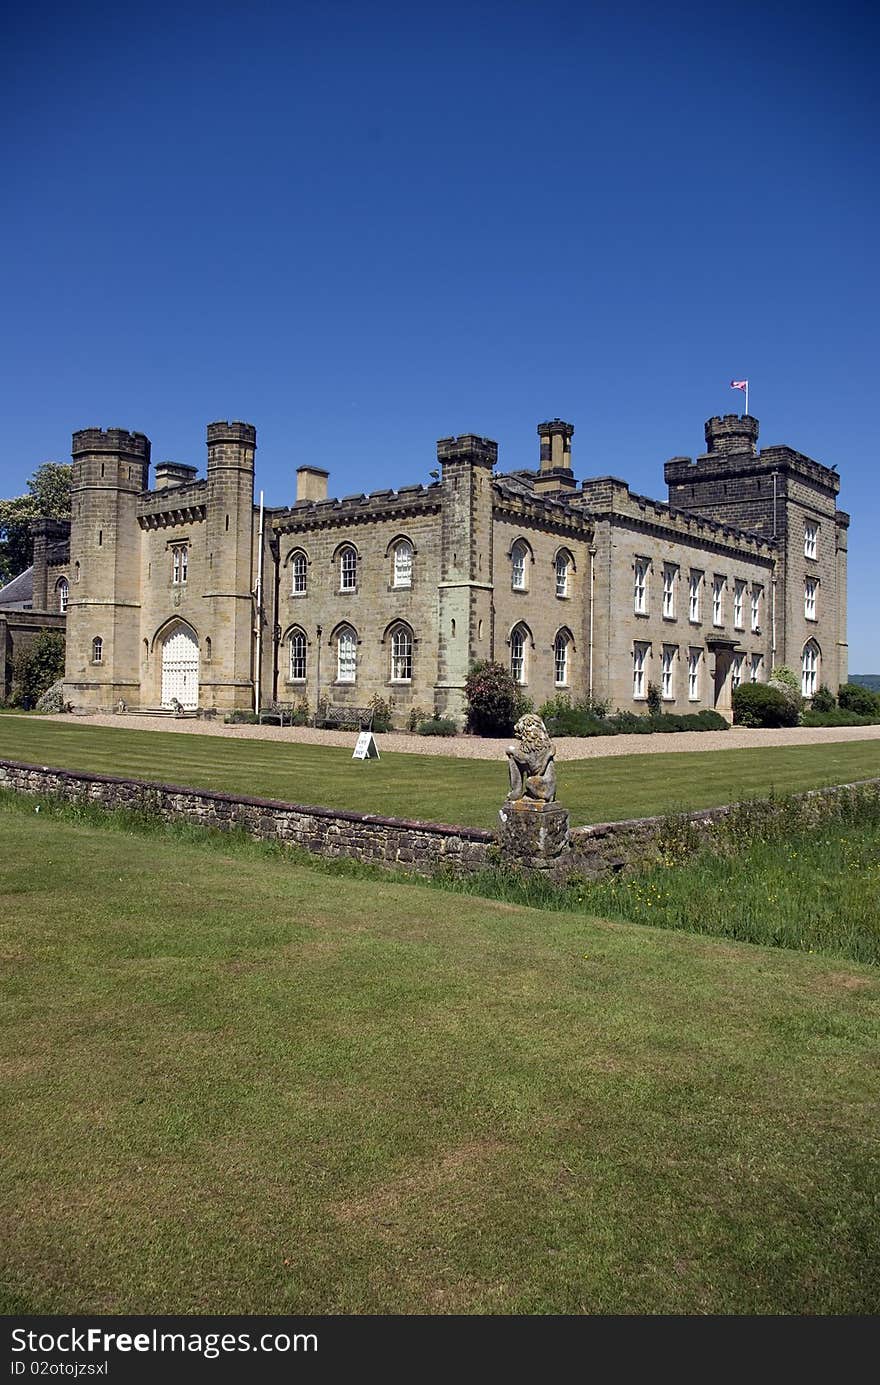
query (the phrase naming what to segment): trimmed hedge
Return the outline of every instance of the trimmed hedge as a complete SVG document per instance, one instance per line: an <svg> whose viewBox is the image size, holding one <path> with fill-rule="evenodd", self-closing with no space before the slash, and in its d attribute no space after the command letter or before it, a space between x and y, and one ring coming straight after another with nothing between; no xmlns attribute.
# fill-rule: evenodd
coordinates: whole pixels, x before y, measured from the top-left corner
<svg viewBox="0 0 880 1385"><path fill-rule="evenodd" d="M708 709L693 714L678 714L640 715L629 712L618 712L613 716L600 718L574 708L561 708L554 714L545 719L548 730L552 735L581 737L684 732L726 730L730 728L726 719L714 710Z"/></svg>
<svg viewBox="0 0 880 1385"><path fill-rule="evenodd" d="M457 729L455 721L448 718L433 717L421 722L418 727L418 734L424 736L433 736L450 737L456 735Z"/></svg>
<svg viewBox="0 0 880 1385"><path fill-rule="evenodd" d="M803 725L811 727L838 727L880 724L880 715L866 716L840 708L835 708L828 712L819 711L814 708L804 713L802 720Z"/></svg>

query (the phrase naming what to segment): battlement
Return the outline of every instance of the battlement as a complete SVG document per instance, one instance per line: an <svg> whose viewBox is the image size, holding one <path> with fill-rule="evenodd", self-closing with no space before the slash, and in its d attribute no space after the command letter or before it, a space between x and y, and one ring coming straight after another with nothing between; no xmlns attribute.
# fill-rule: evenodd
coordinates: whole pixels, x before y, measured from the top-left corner
<svg viewBox="0 0 880 1385"><path fill-rule="evenodd" d="M109 454L149 462L151 446L149 439L142 433L113 428L105 430L98 428L88 428L72 433L72 457L94 454Z"/></svg>
<svg viewBox="0 0 880 1385"><path fill-rule="evenodd" d="M374 522L394 515L439 509L441 489L439 482L427 486L419 484L367 493L352 494L341 498L299 499L294 506L272 511L271 526L274 532L293 532L301 528L324 527L355 522Z"/></svg>
<svg viewBox="0 0 880 1385"><path fill-rule="evenodd" d="M684 541L710 543L736 549L745 555L774 559L778 546L770 539L749 531L720 523L632 492L626 482L617 477L605 476L583 481L581 492L588 512L597 518L609 515L618 515L643 524L662 529Z"/></svg>
<svg viewBox="0 0 880 1385"><path fill-rule="evenodd" d="M494 466L498 456L498 444L494 440L471 434L437 440L437 456L440 463L463 462L471 465Z"/></svg>
<svg viewBox="0 0 880 1385"><path fill-rule="evenodd" d="M730 453L755 452L759 430L758 418L748 415L729 414L724 416L714 416L705 422L705 436L708 453Z"/></svg>
<svg viewBox="0 0 880 1385"><path fill-rule="evenodd" d="M207 425L207 442L209 447L216 444L231 443L239 443L256 448L256 429L254 425L239 421L215 421Z"/></svg>
<svg viewBox="0 0 880 1385"><path fill-rule="evenodd" d="M755 454L741 453L709 453L696 458L674 457L664 464L664 478L668 485L692 485L707 481L719 481L744 476L770 475L774 472L793 472L836 495L840 490L840 477L836 471L784 445L765 447Z"/></svg>
<svg viewBox="0 0 880 1385"><path fill-rule="evenodd" d="M564 438L569 439L573 436L574 429L574 425L557 418L552 420L537 424L537 433L539 437L551 437L555 435L560 435Z"/></svg>

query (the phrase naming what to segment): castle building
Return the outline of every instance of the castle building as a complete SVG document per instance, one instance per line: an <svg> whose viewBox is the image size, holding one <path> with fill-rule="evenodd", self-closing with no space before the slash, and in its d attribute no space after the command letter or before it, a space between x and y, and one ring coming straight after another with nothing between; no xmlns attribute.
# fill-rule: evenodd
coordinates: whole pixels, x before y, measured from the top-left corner
<svg viewBox="0 0 880 1385"><path fill-rule="evenodd" d="M72 509L67 565L52 566L50 533L33 590L49 609L67 608L66 699L76 707L112 709L121 698L130 708L248 709L271 701L366 705L376 693L392 703L397 725L415 708L464 720L464 681L474 660L495 659L505 664L536 707L560 693L606 699L615 707L643 711L651 682L659 687L664 709L682 712L714 707L729 715L733 688L743 680L765 681L776 664L798 669L805 695L846 680L846 548L848 516L837 508L838 473L784 445L757 449L758 420L730 415L706 422L706 453L665 463L668 504L637 495L621 480L607 475L577 482L572 466L573 425L557 419L540 424L537 468L499 475L496 442L470 434L439 440L434 482L330 499L327 470L309 465L298 468L295 503L260 511L254 502L255 428L242 422L208 424L206 476L181 463L161 462L149 485L150 443L144 434L90 429L74 433Z"/></svg>

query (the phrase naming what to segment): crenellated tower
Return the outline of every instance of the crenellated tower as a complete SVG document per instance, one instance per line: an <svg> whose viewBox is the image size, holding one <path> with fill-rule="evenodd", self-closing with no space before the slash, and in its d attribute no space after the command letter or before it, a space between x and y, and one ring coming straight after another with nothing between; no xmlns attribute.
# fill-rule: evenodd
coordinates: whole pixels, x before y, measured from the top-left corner
<svg viewBox="0 0 880 1385"><path fill-rule="evenodd" d="M437 441L437 453L441 471L441 558L438 588L438 656L436 694L439 713L462 721L465 713L464 683L472 660L491 656L493 645L492 471L498 456L497 441L469 434Z"/></svg>
<svg viewBox="0 0 880 1385"><path fill-rule="evenodd" d="M110 708L120 699L138 702L140 685L139 654L140 585L137 498L147 487L151 445L145 434L117 429L90 428L73 433L70 552L70 577L64 698L82 707Z"/></svg>
<svg viewBox="0 0 880 1385"><path fill-rule="evenodd" d="M208 583L203 597L207 610L203 624L212 637L213 654L209 672L203 669L201 685L211 689L210 703L219 708L251 708L253 701L255 606L253 595L256 582L255 562L254 467L257 430L250 423L218 421L207 425L207 454L206 545L208 561Z"/></svg>

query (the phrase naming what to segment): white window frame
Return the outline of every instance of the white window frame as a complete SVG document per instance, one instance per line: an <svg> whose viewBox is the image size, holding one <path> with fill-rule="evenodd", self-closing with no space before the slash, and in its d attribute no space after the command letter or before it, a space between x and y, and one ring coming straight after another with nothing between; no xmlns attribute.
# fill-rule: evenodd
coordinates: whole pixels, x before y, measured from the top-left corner
<svg viewBox="0 0 880 1385"><path fill-rule="evenodd" d="M172 549L172 585L185 585L187 581L188 562L187 545L175 545Z"/></svg>
<svg viewBox="0 0 880 1385"><path fill-rule="evenodd" d="M392 586L397 589L407 589L412 587L413 565L413 546L408 540L402 539L395 544L393 552L393 573Z"/></svg>
<svg viewBox="0 0 880 1385"><path fill-rule="evenodd" d="M744 597L747 584L744 580L736 579L734 585L734 629L744 629L745 607Z"/></svg>
<svg viewBox="0 0 880 1385"><path fill-rule="evenodd" d="M357 636L353 629L345 626L337 635L337 683L355 683L357 674Z"/></svg>
<svg viewBox="0 0 880 1385"><path fill-rule="evenodd" d="M569 580L570 562L567 553L562 552L557 554L555 562L555 593L557 598L564 599L569 598Z"/></svg>
<svg viewBox="0 0 880 1385"><path fill-rule="evenodd" d="M759 586L753 586L751 593L751 629L752 633L760 633L760 605L763 589Z"/></svg>
<svg viewBox="0 0 880 1385"><path fill-rule="evenodd" d="M723 602L726 580L724 576L716 574L713 578L712 599L712 614L713 626L720 627L724 625L724 615Z"/></svg>
<svg viewBox="0 0 880 1385"><path fill-rule="evenodd" d="M805 644L802 654L802 695L806 698L812 698L815 694L819 685L819 681L821 657L818 647L814 641L810 640Z"/></svg>
<svg viewBox="0 0 880 1385"><path fill-rule="evenodd" d="M307 643L305 633L294 629L289 638L289 682L294 683L305 683L307 676Z"/></svg>
<svg viewBox="0 0 880 1385"><path fill-rule="evenodd" d="M689 618L692 623L701 623L701 591L705 573L701 570L691 569L689 580Z"/></svg>
<svg viewBox="0 0 880 1385"><path fill-rule="evenodd" d="M511 550L511 579L512 589L516 591L528 591L527 578L527 547L522 541L516 541Z"/></svg>
<svg viewBox="0 0 880 1385"><path fill-rule="evenodd" d="M305 595L307 591L307 575L308 561L304 552L300 551L292 555L291 566L291 591L294 596Z"/></svg>
<svg viewBox="0 0 880 1385"><path fill-rule="evenodd" d="M568 653L570 641L567 635L561 631L556 634L554 645L554 687L568 687Z"/></svg>
<svg viewBox="0 0 880 1385"><path fill-rule="evenodd" d="M103 641L102 637L95 636L92 641L92 664L103 664Z"/></svg>
<svg viewBox="0 0 880 1385"><path fill-rule="evenodd" d="M702 658L703 650L691 647L688 653L688 699L692 702L700 701L700 685Z"/></svg>
<svg viewBox="0 0 880 1385"><path fill-rule="evenodd" d="M666 620L675 618L675 582L677 567L673 564L665 563L663 567L663 616Z"/></svg>
<svg viewBox="0 0 880 1385"><path fill-rule="evenodd" d="M396 683L411 683L413 667L413 636L407 627L399 626L392 632L391 643L391 668L390 681Z"/></svg>
<svg viewBox="0 0 880 1385"><path fill-rule="evenodd" d="M750 681L753 685L761 681L759 676L763 660L763 655L759 653L753 653L751 656L750 669Z"/></svg>
<svg viewBox="0 0 880 1385"><path fill-rule="evenodd" d="M743 672L745 656L742 654L734 655L731 664L731 690L733 691L741 685L743 680Z"/></svg>
<svg viewBox="0 0 880 1385"><path fill-rule="evenodd" d="M511 633L510 642L510 669L514 682L521 686L527 684L527 638L525 630L520 626L516 626Z"/></svg>
<svg viewBox="0 0 880 1385"><path fill-rule="evenodd" d="M357 576L358 558L357 551L353 545L346 545L341 551L339 556L340 572L340 592L351 592L357 590Z"/></svg>
<svg viewBox="0 0 880 1385"><path fill-rule="evenodd" d="M648 586L650 566L649 558L636 557L633 564L634 578L633 596L634 608L634 613L638 615L648 615Z"/></svg>
<svg viewBox="0 0 880 1385"><path fill-rule="evenodd" d="M651 642L633 641L633 700L646 701L648 680L646 664L650 656Z"/></svg>
<svg viewBox="0 0 880 1385"><path fill-rule="evenodd" d="M815 621L819 618L817 612L819 582L818 578L806 576L804 586L804 615L806 620Z"/></svg>
<svg viewBox="0 0 880 1385"><path fill-rule="evenodd" d="M675 701L674 671L677 647L669 645L664 645L662 650L661 663L661 696L664 701Z"/></svg>
<svg viewBox="0 0 880 1385"><path fill-rule="evenodd" d="M59 596L59 609L60 613L65 614L67 610L69 602L69 583L67 579L62 577L57 584Z"/></svg>
<svg viewBox="0 0 880 1385"><path fill-rule="evenodd" d="M809 559L815 560L817 557L819 524L814 521L805 520L804 525L804 556Z"/></svg>

